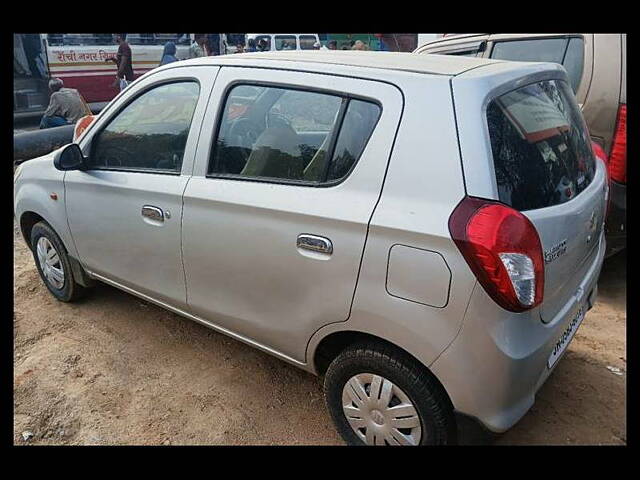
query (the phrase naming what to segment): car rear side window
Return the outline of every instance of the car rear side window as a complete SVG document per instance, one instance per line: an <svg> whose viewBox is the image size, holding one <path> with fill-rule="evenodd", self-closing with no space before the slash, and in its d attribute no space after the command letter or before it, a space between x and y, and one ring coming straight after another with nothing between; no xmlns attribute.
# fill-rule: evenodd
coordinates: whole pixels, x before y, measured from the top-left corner
<svg viewBox="0 0 640 480"><path fill-rule="evenodd" d="M576 92L582 77L584 61L584 40L581 38L571 38L569 42L565 56L563 61L563 65L566 71L571 84L572 89Z"/></svg>
<svg viewBox="0 0 640 480"><path fill-rule="evenodd" d="M491 53L491 58L504 60L519 61L551 62L563 65L569 77L572 88L576 92L582 76L584 57L584 42L582 38L574 37L572 38L554 38L500 41L496 42Z"/></svg>
<svg viewBox="0 0 640 480"><path fill-rule="evenodd" d="M566 81L550 80L528 85L500 96L489 103L487 110L487 118L495 171L500 201L521 211L548 207L570 201L587 187L593 179L595 171L595 163L590 144L589 134L572 91Z"/></svg>
<svg viewBox="0 0 640 480"><path fill-rule="evenodd" d="M105 168L122 170L180 172L188 134L199 95L199 85L194 81L165 84L151 89L134 99L112 118L106 127L98 133L92 142L92 150L89 160L89 168Z"/></svg>
<svg viewBox="0 0 640 480"><path fill-rule="evenodd" d="M364 149L369 138L376 124L380 114L380 109L378 105L368 102L357 100L351 100L347 109L343 123L343 126L338 137L332 160L329 167L327 180L337 180L347 175L352 168Z"/></svg>
<svg viewBox="0 0 640 480"><path fill-rule="evenodd" d="M250 85L239 85L232 88L227 97L208 171L209 175L271 182L304 184L317 186L339 181L348 175L362 153L380 115L380 107L373 103L334 94L294 89ZM253 94L258 89L259 93L251 98L248 94L249 88Z"/></svg>

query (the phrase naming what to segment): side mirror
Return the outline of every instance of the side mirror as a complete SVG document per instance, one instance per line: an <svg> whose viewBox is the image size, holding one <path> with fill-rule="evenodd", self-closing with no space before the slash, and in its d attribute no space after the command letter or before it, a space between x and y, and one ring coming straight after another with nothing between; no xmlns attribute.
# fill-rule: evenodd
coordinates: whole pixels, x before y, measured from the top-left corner
<svg viewBox="0 0 640 480"><path fill-rule="evenodd" d="M60 149L54 156L54 166L59 170L65 171L70 170L85 170L86 168L84 156L78 144L72 143Z"/></svg>

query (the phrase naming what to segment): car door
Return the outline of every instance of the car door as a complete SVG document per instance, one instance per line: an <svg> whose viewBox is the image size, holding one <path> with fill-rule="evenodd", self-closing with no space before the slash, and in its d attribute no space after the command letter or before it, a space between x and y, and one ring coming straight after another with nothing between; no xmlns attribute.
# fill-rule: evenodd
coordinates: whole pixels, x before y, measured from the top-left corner
<svg viewBox="0 0 640 480"><path fill-rule="evenodd" d="M181 253L182 194L192 171L196 143L207 99L218 69L177 67L153 74L131 86L108 109L82 140L81 147L87 159L88 170L67 172L65 178L66 204L69 226L83 265L96 276L177 307L185 307L186 295Z"/></svg>
<svg viewBox="0 0 640 480"><path fill-rule="evenodd" d="M190 311L199 318L286 359L304 363L307 340L320 326L348 319L370 218L379 196L403 105L401 91L387 83L330 75L270 69L223 67L218 75L200 137L194 174L184 193L183 234L184 263ZM306 144L305 140L323 135L325 139Z"/></svg>

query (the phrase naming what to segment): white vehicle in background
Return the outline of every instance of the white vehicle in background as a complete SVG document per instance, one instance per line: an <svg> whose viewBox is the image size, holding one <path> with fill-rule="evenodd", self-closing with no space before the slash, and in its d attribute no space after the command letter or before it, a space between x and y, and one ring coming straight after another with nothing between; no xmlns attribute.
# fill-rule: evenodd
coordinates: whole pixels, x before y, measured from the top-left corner
<svg viewBox="0 0 640 480"><path fill-rule="evenodd" d="M442 37L442 34L432 34L434 33L427 34L423 33L419 33L418 35L417 33L417 43L418 47L422 46L428 42L435 40L438 38Z"/></svg>
<svg viewBox="0 0 640 480"><path fill-rule="evenodd" d="M249 40L253 39L257 47L258 42L262 39L266 40L267 44L265 51L296 50L312 50L315 43L320 41L318 34L304 34L298 33L280 34L258 33L248 33L246 36L246 40L245 44L248 44Z"/></svg>

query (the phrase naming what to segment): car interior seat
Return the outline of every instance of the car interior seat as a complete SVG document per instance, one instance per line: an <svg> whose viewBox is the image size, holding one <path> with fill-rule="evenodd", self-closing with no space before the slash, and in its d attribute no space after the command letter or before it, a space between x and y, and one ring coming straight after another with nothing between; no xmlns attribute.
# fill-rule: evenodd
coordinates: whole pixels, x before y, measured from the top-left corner
<svg viewBox="0 0 640 480"><path fill-rule="evenodd" d="M241 172L242 176L250 176L295 179L303 179L304 162L300 148L300 138L292 128L286 128L280 125L265 129L263 133L257 138L246 164Z"/></svg>

